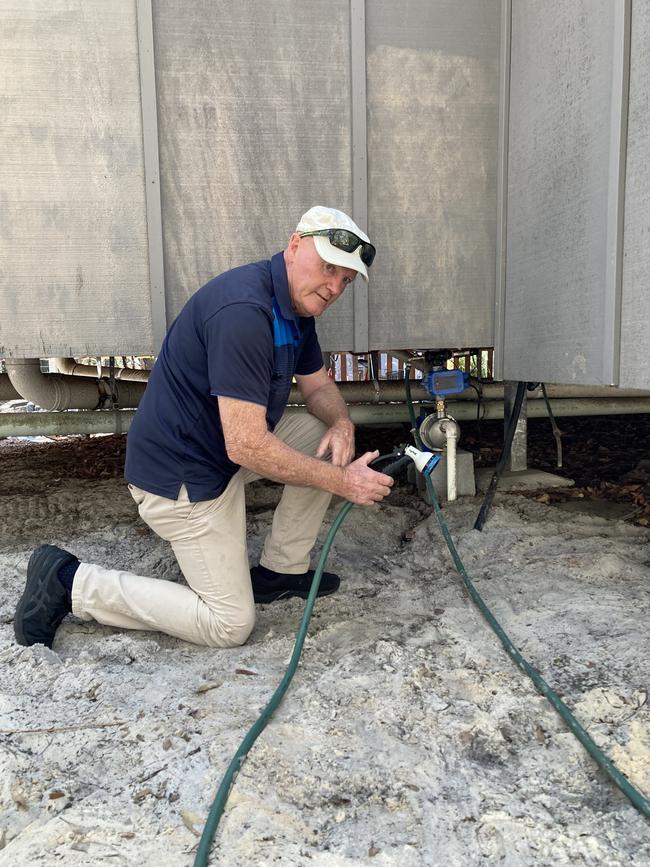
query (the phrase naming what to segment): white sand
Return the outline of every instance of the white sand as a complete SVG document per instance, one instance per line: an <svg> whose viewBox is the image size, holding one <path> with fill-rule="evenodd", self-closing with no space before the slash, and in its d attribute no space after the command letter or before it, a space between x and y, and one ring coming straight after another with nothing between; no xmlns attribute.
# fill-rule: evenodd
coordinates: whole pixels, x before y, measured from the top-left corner
<svg viewBox="0 0 650 867"><path fill-rule="evenodd" d="M389 505L352 511L336 539L328 565L343 577L340 593L317 604L300 667L283 705L252 751L239 774L217 836L212 863L229 867L273 864L327 867L361 865L650 865L650 825L611 784L524 675L511 662L467 596L428 508L409 494L398 490ZM69 618L58 632L53 651L16 646L11 622L32 548L44 541L62 545L86 560L179 581L179 571L168 546L144 528L121 481L86 482L30 476L28 447L22 472L3 474L0 549L1 729L53 730L0 735L0 865L189 865L217 786L237 746L285 672L304 605L298 600L259 607L256 628L247 646L230 652L199 648L156 633L127 633ZM649 650L650 532L622 522L576 515L518 497L498 496L483 534L470 530L480 501L465 499L444 510L470 575L512 640L575 711L581 723L637 786L650 796ZM250 489L250 550L255 558L268 525L278 489L260 483Z"/></svg>

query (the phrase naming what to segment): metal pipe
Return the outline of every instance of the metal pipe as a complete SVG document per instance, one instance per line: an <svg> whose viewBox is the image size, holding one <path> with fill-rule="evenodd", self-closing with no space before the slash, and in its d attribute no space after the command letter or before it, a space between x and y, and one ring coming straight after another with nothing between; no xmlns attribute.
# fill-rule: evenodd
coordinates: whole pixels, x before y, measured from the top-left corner
<svg viewBox="0 0 650 867"><path fill-rule="evenodd" d="M361 403L401 403L404 398L404 387L402 382L387 380L337 383L339 390L348 404ZM546 386L548 397L557 399L576 398L584 399L591 398L650 398L650 391L623 389L607 386L551 385ZM97 378L97 370L94 366L77 364L73 359L54 358L55 363L61 374ZM146 382L151 371L115 368L115 380ZM0 374L0 401L17 399L21 398L6 374ZM487 384L482 386L482 401L503 400L504 390L503 384ZM411 382L412 398L417 401L433 401L432 397L418 379ZM453 399L476 403L476 391L468 389ZM302 404L302 398L298 389L295 385L290 392L289 404ZM526 393L528 401L543 399L543 391L539 388ZM102 375L109 376L109 368L102 367ZM135 399L131 394L124 393L124 398ZM120 405L138 405L125 403L121 398ZM54 374L42 374L45 378Z"/></svg>
<svg viewBox="0 0 650 867"><path fill-rule="evenodd" d="M81 376L91 378L98 378L98 372L96 366L77 363L74 358L66 357L56 357L51 359L59 373L74 376ZM150 371L146 370L121 367L115 367L114 372L115 379L123 381L148 382ZM111 372L109 367L101 367L101 377L110 377Z"/></svg>
<svg viewBox="0 0 650 867"><path fill-rule="evenodd" d="M95 380L59 374L41 374L39 359L5 359L9 380L20 396L46 410L89 409L98 409L108 402L112 402L110 384L104 380ZM128 407L137 406L146 386L142 383L125 381L116 385L116 396L118 405Z"/></svg>
<svg viewBox="0 0 650 867"><path fill-rule="evenodd" d="M132 410L94 412L66 412L0 413L0 437L40 435L125 432L133 416ZM585 399L581 400L555 400L550 403L555 416L617 415L650 413L650 398L620 399L608 400ZM394 403L381 405L350 405L350 416L356 425L385 425L409 423L407 405ZM447 403L449 410L458 421L476 419L476 405L465 401ZM490 401L482 404L481 419L503 419L503 401ZM547 413L543 401L528 404L528 417L541 417ZM288 406L288 413L306 412L305 406Z"/></svg>
<svg viewBox="0 0 650 867"><path fill-rule="evenodd" d="M127 432L136 410L98 411L37 412L25 413L0 413L0 438L18 436L58 436L76 434L101 434L122 433Z"/></svg>
<svg viewBox="0 0 650 867"><path fill-rule="evenodd" d="M404 381L380 380L376 381L350 382L337 383L338 389L348 404L359 403L370 403L377 404L404 401ZM579 386L550 384L545 387L550 398L562 399L571 398L607 398L611 399L630 398L650 398L650 391L623 389L607 386ZM504 384L486 384L481 387L483 401L504 399ZM413 399L417 401L434 401L432 397L422 384L422 380L414 380L410 382ZM475 389L468 388L459 395L454 396L454 401L467 401L476 402L477 397ZM303 402L298 388L294 386L290 392L289 404L299 404ZM527 401L543 400L542 389L538 388L527 392Z"/></svg>
<svg viewBox="0 0 650 867"><path fill-rule="evenodd" d="M579 399L571 398L549 400L554 416L583 416L637 414L650 413L650 397L628 398L620 397L611 399L599 398L585 398ZM462 403L447 402L448 407L452 415L457 418L466 419L476 418L476 413L471 411L477 407L466 402ZM503 418L504 408L504 401L490 401L482 404L486 411L481 413L481 419ZM547 417L547 411L545 401L531 401L527 405L527 417Z"/></svg>
<svg viewBox="0 0 650 867"><path fill-rule="evenodd" d="M619 398L610 400L600 399L567 399L551 401L552 412L557 417L568 416L615 415L650 413L650 398ZM394 403L377 405L350 405L350 414L354 424L395 424L409 421L407 405ZM467 401L447 401L447 410L457 420L475 420L477 415L477 405ZM504 406L503 401L488 401L481 404L480 419L503 419ZM528 417L542 417L546 415L546 408L543 401L535 401L528 404ZM286 409L290 412L304 411L304 407L291 406ZM429 410L434 408L431 403L419 404Z"/></svg>

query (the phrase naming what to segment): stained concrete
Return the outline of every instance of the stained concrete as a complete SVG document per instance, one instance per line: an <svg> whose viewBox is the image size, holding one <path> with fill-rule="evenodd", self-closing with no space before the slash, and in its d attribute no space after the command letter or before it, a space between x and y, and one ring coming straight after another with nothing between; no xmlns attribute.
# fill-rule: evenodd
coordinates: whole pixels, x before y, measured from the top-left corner
<svg viewBox="0 0 650 867"><path fill-rule="evenodd" d="M573 480L555 474L533 469L518 471L504 471L499 480L497 488L499 491L526 490L531 490L552 487L571 487L575 484ZM495 468L484 468L476 471L476 486L478 491L486 491L489 486Z"/></svg>

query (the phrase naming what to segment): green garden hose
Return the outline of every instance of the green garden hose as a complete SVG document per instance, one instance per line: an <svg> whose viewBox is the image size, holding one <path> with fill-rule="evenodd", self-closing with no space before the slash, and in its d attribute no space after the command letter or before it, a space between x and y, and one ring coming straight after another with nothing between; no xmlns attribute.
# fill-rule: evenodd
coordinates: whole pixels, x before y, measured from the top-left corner
<svg viewBox="0 0 650 867"><path fill-rule="evenodd" d="M215 834L232 786L246 756L281 702L296 672L328 554L335 536L353 504L348 502L341 507L328 533L317 565L290 661L282 680L259 717L246 734L229 765L218 789L205 824L194 861L194 867L206 867ZM446 524L429 477L425 476L427 489L439 525L456 567L471 597L513 661L532 681L541 694L545 696L589 754L644 816L650 820L650 801L632 785L595 743L564 703L540 675L524 658L514 646L491 612L474 586L466 571ZM414 437L420 449L422 445L418 432L408 377L408 364L405 368L406 395Z"/></svg>
<svg viewBox="0 0 650 867"><path fill-rule="evenodd" d="M340 509L328 533L317 565L290 661L284 676L268 703L257 720L245 736L231 761L218 789L203 830L194 862L194 867L203 867L207 865L211 846L223 811L236 776L246 756L279 705L290 684L298 665L327 557L335 536L343 521L353 506L352 502L347 502Z"/></svg>
<svg viewBox="0 0 650 867"><path fill-rule="evenodd" d="M650 819L650 801L629 782L597 745L553 689L546 682L540 674L531 666L514 646L491 612L474 586L466 571L447 526L438 502L433 485L429 477L425 476L427 489L438 523L455 565L471 597L509 655L517 665L532 681L540 693L545 696L583 746L601 768L608 774L615 784L628 798L631 802L646 818ZM422 447L417 428L408 375L408 366L405 366L405 387L410 417L418 447Z"/></svg>
<svg viewBox="0 0 650 867"><path fill-rule="evenodd" d="M632 803L646 818L650 819L650 801L629 782L597 745L553 689L546 682L540 674L531 666L514 646L509 638L492 614L473 584L467 573L446 525L431 482L427 476L426 481L427 489L435 510L436 517L456 567L471 597L499 639L508 654L522 671L527 674L541 694L545 696L583 746L601 768L608 774L615 784L629 799Z"/></svg>

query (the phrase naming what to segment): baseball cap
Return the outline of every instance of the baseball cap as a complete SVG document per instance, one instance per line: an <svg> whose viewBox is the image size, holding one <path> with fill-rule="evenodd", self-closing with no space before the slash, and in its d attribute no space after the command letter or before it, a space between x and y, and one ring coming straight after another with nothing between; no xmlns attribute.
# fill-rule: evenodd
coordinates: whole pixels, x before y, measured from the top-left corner
<svg viewBox="0 0 650 867"><path fill-rule="evenodd" d="M296 228L298 234L330 229L343 229L354 233L358 238L367 243L371 243L368 237L349 216L339 210L320 205L313 207L303 214ZM367 267L361 259L361 247L357 247L353 252L348 252L332 245L328 237L323 235L315 235L313 238L316 250L322 259L332 264L355 270L368 282L368 275Z"/></svg>

